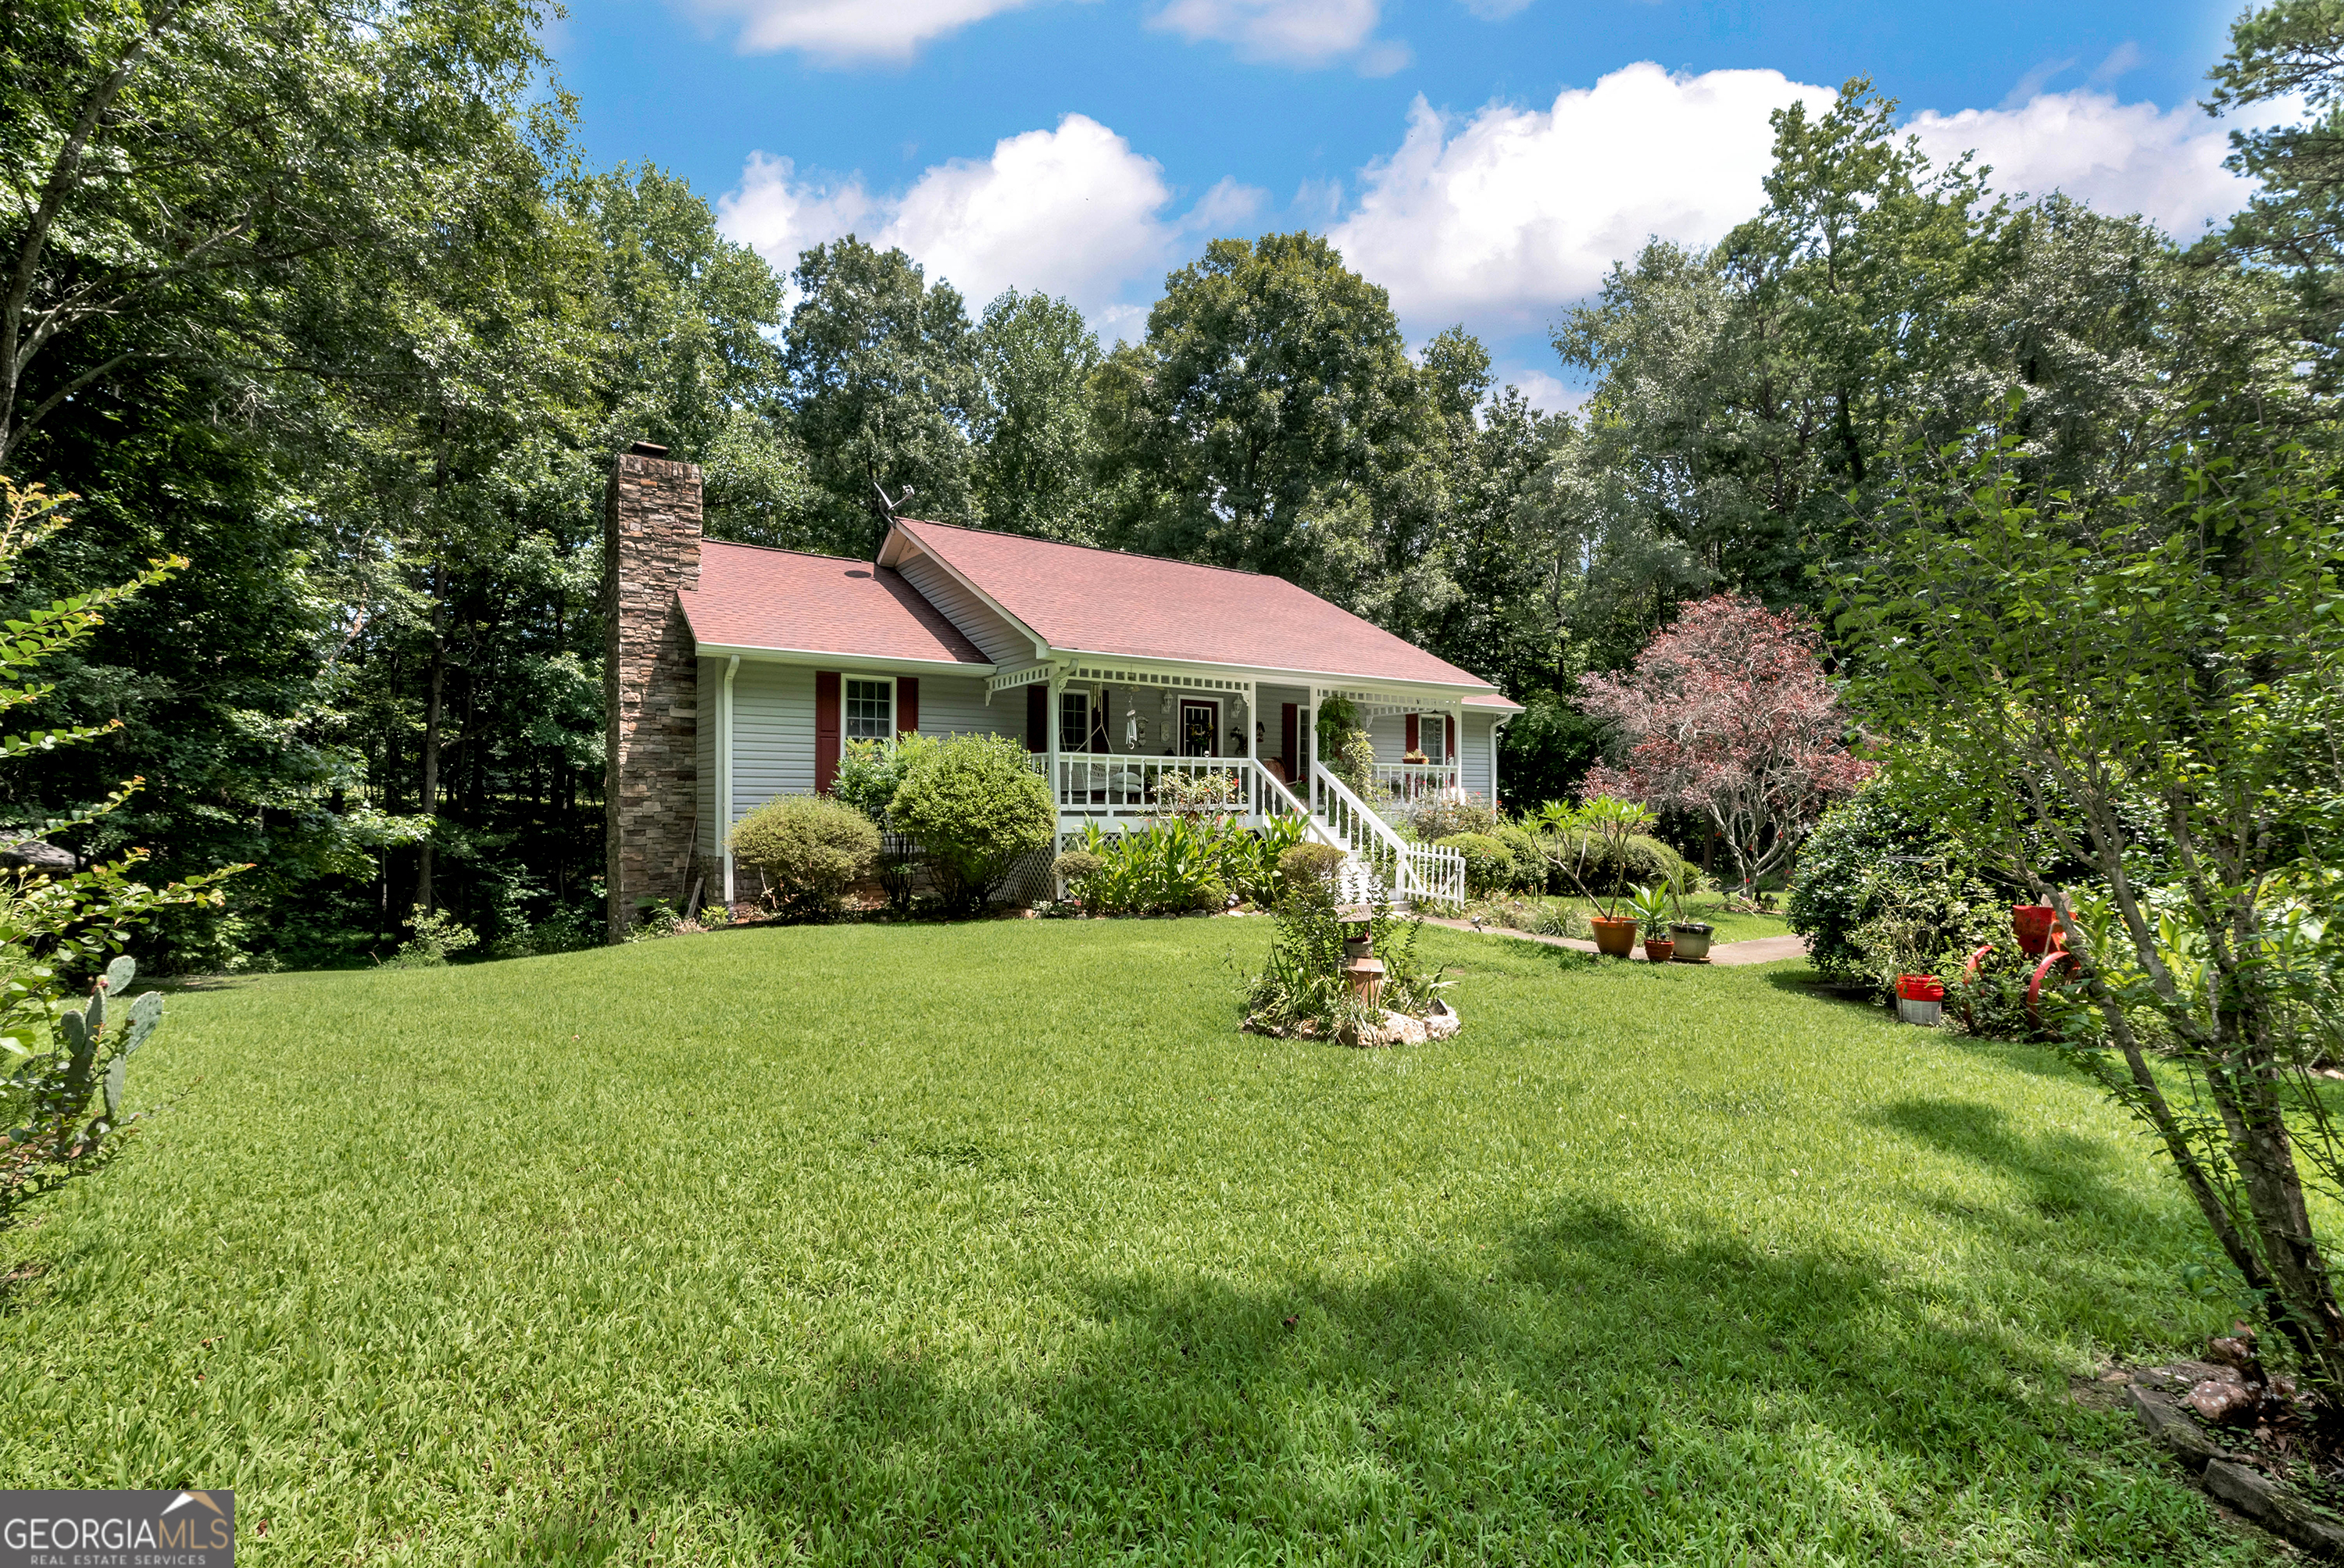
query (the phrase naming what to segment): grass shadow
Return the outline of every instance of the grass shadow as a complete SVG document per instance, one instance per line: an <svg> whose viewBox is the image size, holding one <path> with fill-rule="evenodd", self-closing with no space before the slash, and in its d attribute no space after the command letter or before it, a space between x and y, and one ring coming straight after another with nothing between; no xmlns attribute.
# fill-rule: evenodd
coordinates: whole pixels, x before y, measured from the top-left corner
<svg viewBox="0 0 2344 1568"><path fill-rule="evenodd" d="M1036 1357L955 1357L897 1340L841 1350L814 1375L753 1377L737 1392L753 1421L715 1444L639 1448L621 1485L756 1522L764 1545L819 1561L1015 1562L1046 1556L1167 1562L1608 1561L1640 1557L1909 1559L1915 1519L1992 1561L2076 1551L2143 1562L2203 1556L2205 1504L2154 1467L2118 1464L2145 1452L2122 1421L2056 1400L2024 1335L2005 1323L1949 1324L1859 1259L1765 1248L1732 1234L1662 1235L1612 1207L1579 1204L1516 1220L1475 1251L1428 1253L1361 1276L1298 1274L1274 1283L1099 1270L1059 1287L1074 1319L1056 1347ZM1970 1146L1994 1135L1975 1118L1915 1110L1914 1123ZM1993 1152L2023 1160L2043 1158L2004 1141Z"/></svg>

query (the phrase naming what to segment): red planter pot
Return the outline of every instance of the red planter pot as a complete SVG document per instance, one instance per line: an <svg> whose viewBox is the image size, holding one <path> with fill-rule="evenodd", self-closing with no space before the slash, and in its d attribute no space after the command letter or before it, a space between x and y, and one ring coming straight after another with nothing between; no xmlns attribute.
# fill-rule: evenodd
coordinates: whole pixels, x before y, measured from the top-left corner
<svg viewBox="0 0 2344 1568"><path fill-rule="evenodd" d="M1904 975L1898 976L1895 983L1897 995L1900 999L1918 1001L1942 1001L1945 994L1945 985L1935 976Z"/></svg>
<svg viewBox="0 0 2344 1568"><path fill-rule="evenodd" d="M2056 926L2056 911L2048 905L2013 905L2011 911L2014 933L2023 952L2029 956L2040 956L2052 946Z"/></svg>
<svg viewBox="0 0 2344 1568"><path fill-rule="evenodd" d="M1632 954L1639 922L1632 918L1609 918L1598 916L1590 917L1593 938L1600 952L1606 956L1625 958Z"/></svg>
<svg viewBox="0 0 2344 1568"><path fill-rule="evenodd" d="M1672 939L1658 938L1647 938L1643 944L1645 956L1648 961L1654 963L1666 963L1673 957L1676 945Z"/></svg>

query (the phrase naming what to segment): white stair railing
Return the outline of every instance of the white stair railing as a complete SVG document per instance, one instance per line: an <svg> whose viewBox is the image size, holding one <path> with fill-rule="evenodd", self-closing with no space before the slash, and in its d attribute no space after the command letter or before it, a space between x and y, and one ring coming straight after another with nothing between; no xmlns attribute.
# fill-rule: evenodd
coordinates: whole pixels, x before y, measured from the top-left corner
<svg viewBox="0 0 2344 1568"><path fill-rule="evenodd" d="M1322 764L1313 761L1311 777L1315 815L1326 822L1357 864L1395 899L1463 903L1465 894L1463 855L1455 849L1409 844ZM1348 885L1346 896L1358 896Z"/></svg>
<svg viewBox="0 0 2344 1568"><path fill-rule="evenodd" d="M1314 815L1281 778L1252 757L1247 757L1247 764L1254 769L1254 798L1261 802L1261 815L1298 815L1304 828L1316 841L1347 852L1350 846L1326 824Z"/></svg>

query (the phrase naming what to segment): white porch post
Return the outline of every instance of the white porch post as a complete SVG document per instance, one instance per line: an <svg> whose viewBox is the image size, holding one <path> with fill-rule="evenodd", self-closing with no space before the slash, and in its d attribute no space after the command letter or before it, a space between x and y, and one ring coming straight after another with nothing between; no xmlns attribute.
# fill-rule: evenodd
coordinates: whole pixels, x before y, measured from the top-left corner
<svg viewBox="0 0 2344 1568"><path fill-rule="evenodd" d="M734 898L734 861L730 838L733 810L733 683L742 661L738 654L731 656L721 687L717 743L716 820L722 862L722 896L729 913Z"/></svg>
<svg viewBox="0 0 2344 1568"><path fill-rule="evenodd" d="M1320 697L1319 689L1314 685L1308 689L1308 703L1302 717L1302 732L1303 761L1301 783L1303 786L1302 796L1306 808L1315 812L1318 808L1316 766L1318 760L1317 733L1317 713Z"/></svg>
<svg viewBox="0 0 2344 1568"><path fill-rule="evenodd" d="M1062 679L1054 668L1046 678L1045 736L1046 777L1053 804L1054 835L1053 839L1055 854L1058 835L1063 830L1063 806L1059 788L1059 700Z"/></svg>
<svg viewBox="0 0 2344 1568"><path fill-rule="evenodd" d="M1494 722L1490 733L1490 797L1493 807L1497 807L1501 800L1499 784L1500 732L1513 715L1504 713Z"/></svg>

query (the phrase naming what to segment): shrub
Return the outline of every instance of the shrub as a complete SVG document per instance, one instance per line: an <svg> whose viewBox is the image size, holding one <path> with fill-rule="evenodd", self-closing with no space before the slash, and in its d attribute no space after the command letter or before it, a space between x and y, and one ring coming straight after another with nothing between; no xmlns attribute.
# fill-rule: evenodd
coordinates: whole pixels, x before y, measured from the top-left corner
<svg viewBox="0 0 2344 1568"><path fill-rule="evenodd" d="M1927 964L1959 948L1963 956L2007 923L2002 908L2011 901L1986 884L1956 845L1902 803L1887 785L1874 782L1827 813L1803 845L1785 908L1791 930L1807 938L1811 964L1821 973L1846 983L1876 979L1882 967Z"/></svg>
<svg viewBox="0 0 2344 1568"><path fill-rule="evenodd" d="M1277 929L1262 971L1251 983L1245 1000L1243 1027L1264 1034L1308 1036L1357 1044L1365 1029L1379 1026L1381 1010L1420 1015L1430 1006L1440 984L1440 971L1426 972L1415 949L1422 920L1399 921L1387 903L1375 905L1370 917L1371 949L1386 966L1380 1007L1369 1005L1354 994L1344 978L1345 950L1332 880L1322 877L1298 882L1276 907Z"/></svg>
<svg viewBox="0 0 2344 1568"><path fill-rule="evenodd" d="M847 889L870 874L881 849L879 829L864 814L837 800L820 795L784 795L770 800L745 815L732 832L731 846L736 857L757 868L763 875L776 907L785 915L805 918L836 912Z"/></svg>
<svg viewBox="0 0 2344 1568"><path fill-rule="evenodd" d="M845 743L830 794L834 798L856 809L884 831L891 829L888 810L898 789L916 762L940 744L934 738L908 733L887 741L853 740Z"/></svg>
<svg viewBox="0 0 2344 1568"><path fill-rule="evenodd" d="M1053 876L1064 885L1069 898L1096 913L1106 912L1093 906L1090 889L1104 870L1106 863L1100 855L1085 850L1063 853L1056 858L1051 867Z"/></svg>
<svg viewBox="0 0 2344 1568"><path fill-rule="evenodd" d="M1288 894L1314 886L1323 885L1331 887L1346 857L1345 853L1336 846L1313 841L1296 845L1281 853L1278 863L1282 898Z"/></svg>
<svg viewBox="0 0 2344 1568"><path fill-rule="evenodd" d="M398 968L444 966L453 954L469 949L478 944L479 936L445 910L418 912L412 919L411 935L381 966Z"/></svg>
<svg viewBox="0 0 2344 1568"><path fill-rule="evenodd" d="M961 914L980 911L1006 881L1020 858L1048 845L1056 832L1056 808L1046 782L1032 770L1025 746L1003 735L962 735L917 748L886 812L892 828L917 839L926 853L947 908Z"/></svg>
<svg viewBox="0 0 2344 1568"><path fill-rule="evenodd" d="M1432 844L1460 834L1499 835L1501 818L1488 798L1476 795L1433 795L1410 804L1401 815L1401 825L1420 843Z"/></svg>
<svg viewBox="0 0 2344 1568"><path fill-rule="evenodd" d="M1157 821L1143 829L1107 835L1093 824L1086 828L1085 854L1098 862L1098 870L1084 883L1084 900L1097 913L1123 915L1180 913L1225 907L1229 887L1222 874L1224 839L1247 836L1240 831L1216 823L1171 818Z"/></svg>
<svg viewBox="0 0 2344 1568"><path fill-rule="evenodd" d="M1505 846L1513 858L1514 869L1510 885L1512 890L1527 894L1539 894L1545 890L1549 867L1535 835L1516 824L1499 823L1490 835Z"/></svg>
<svg viewBox="0 0 2344 1568"><path fill-rule="evenodd" d="M1460 833L1438 840L1438 846L1457 849L1464 857L1467 891L1470 896L1480 898L1510 885L1516 871L1514 857L1505 844L1494 836L1473 833Z"/></svg>
<svg viewBox="0 0 2344 1568"><path fill-rule="evenodd" d="M1282 861L1285 852L1303 842L1308 830L1303 819L1292 815L1269 819L1258 831L1231 830L1218 839L1220 875L1232 890L1249 902L1265 906L1273 904L1282 890Z"/></svg>

